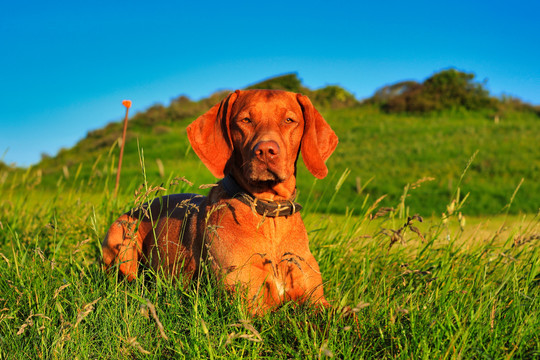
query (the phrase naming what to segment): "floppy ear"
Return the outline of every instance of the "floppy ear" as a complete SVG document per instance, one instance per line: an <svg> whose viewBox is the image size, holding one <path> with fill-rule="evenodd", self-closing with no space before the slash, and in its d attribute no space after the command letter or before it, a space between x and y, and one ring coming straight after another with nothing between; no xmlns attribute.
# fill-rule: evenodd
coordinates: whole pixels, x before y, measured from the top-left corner
<svg viewBox="0 0 540 360"><path fill-rule="evenodd" d="M237 98L239 91L229 94L226 98L199 117L191 124L187 128L187 132L190 143L195 152L206 166L216 178L223 178L225 166L232 153L232 146L229 134L229 123L231 107Z"/></svg>
<svg viewBox="0 0 540 360"><path fill-rule="evenodd" d="M301 151L303 160L308 170L316 177L320 179L324 178L328 172L325 162L330 156L336 147L338 142L338 138L334 132L318 111L314 107L308 97L297 93L297 99L302 108L305 123L301 146Z"/></svg>

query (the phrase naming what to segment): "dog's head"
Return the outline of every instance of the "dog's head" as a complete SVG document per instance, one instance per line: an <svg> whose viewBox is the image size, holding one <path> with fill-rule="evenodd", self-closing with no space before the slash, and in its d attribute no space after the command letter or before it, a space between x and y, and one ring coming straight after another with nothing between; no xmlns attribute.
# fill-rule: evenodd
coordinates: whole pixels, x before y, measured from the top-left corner
<svg viewBox="0 0 540 360"><path fill-rule="evenodd" d="M334 150L338 142L336 135L306 96L290 92L274 90L237 90L197 119L187 128L189 141L197 154L214 176L221 178L230 173L242 187L257 196L268 198L289 198L294 192L296 181L296 161L301 150L304 162L310 172L318 178L324 178L328 171L325 162Z"/></svg>

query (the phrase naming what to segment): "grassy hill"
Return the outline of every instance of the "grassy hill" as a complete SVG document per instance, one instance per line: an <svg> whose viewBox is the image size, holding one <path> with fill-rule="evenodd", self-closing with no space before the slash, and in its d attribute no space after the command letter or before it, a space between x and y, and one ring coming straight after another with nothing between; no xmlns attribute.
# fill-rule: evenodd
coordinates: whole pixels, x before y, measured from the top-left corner
<svg viewBox="0 0 540 360"><path fill-rule="evenodd" d="M360 102L344 89L334 85L312 91L304 86L294 73L269 79L249 87L291 90L307 94L338 134L341 143L328 162L330 173L327 179L316 181L301 164L299 174L299 201L319 212L343 212L348 208L360 208L367 197L376 198L386 195L380 204L426 215L443 213L459 185L462 195L470 193L463 210L467 214L496 214L503 211L532 213L538 211L540 203L540 120L538 109L514 99L493 99L462 73L450 70L435 75L422 84L407 82L381 88L370 100ZM196 184L192 187L184 186L181 190L205 193L196 186L216 181L190 148L184 128L199 115L221 100L228 93L224 90L197 102L181 95L166 106L158 104L132 116L129 125L122 171L122 189L130 188L147 180L150 184L168 186L175 177L184 177ZM81 191L99 193L113 189L122 124L114 122L101 129L94 130L72 148L60 151L56 156L44 158L38 165L24 172L1 170L0 182L41 182L43 186L52 188L69 184L80 187ZM471 158L474 158L461 182L461 178ZM141 169L141 154L144 159L145 175ZM334 195L337 184L341 184L338 196ZM450 96L455 101L443 103ZM121 196L132 196L121 190ZM512 198L511 208L505 208ZM452 81L458 85L452 89ZM440 86L434 90L434 83Z"/></svg>
<svg viewBox="0 0 540 360"><path fill-rule="evenodd" d="M310 307L289 303L261 317L249 317L241 297L227 292L203 264L198 280L188 285L147 268L131 283L102 270L100 245L109 225L124 211L153 197L158 192L203 191L196 185L216 181L191 151L184 131L187 124L225 95L221 92L196 103L182 96L167 106L155 106L131 118L119 198L112 195L122 124L114 123L90 133L76 145L28 169L16 169L0 164L0 359L37 358L69 359L180 358L280 358L457 358L531 359L540 357L540 302L540 227L538 210L540 189L539 119L535 108L515 101L490 100L477 110L455 103L436 111L419 111L415 104L439 105L432 93L417 88L383 91L384 96L360 103L339 87L329 87L313 91L303 88L296 77L291 75L262 82L263 87L299 89L309 94L339 135L341 143L329 161L330 177L316 182L300 164L299 195L311 249L323 275L325 295L333 308L317 311ZM466 222L457 212L486 214L499 212L532 212L534 214L468 217ZM447 203L454 216L408 217L406 212L425 214L448 212ZM390 102L414 107L398 113ZM462 199L470 192L463 208L449 199ZM345 212L348 206L356 211L328 216L324 211ZM182 175L196 183L192 186L181 180ZM397 212L380 207L392 206Z"/></svg>

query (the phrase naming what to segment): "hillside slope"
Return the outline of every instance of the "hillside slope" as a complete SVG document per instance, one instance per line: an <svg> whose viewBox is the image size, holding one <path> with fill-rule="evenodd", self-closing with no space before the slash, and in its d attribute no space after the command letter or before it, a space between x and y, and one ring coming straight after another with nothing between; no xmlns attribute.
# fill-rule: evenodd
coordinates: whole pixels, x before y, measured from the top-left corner
<svg viewBox="0 0 540 360"><path fill-rule="evenodd" d="M404 189L408 188L405 203L411 213L426 215L444 212L471 157L476 154L461 184L461 194L471 193L463 211L468 214L498 214L509 202L519 184L520 188L514 198L509 212L537 212L540 206L540 128L539 117L532 107L524 108L506 107L503 114L492 107L468 110L462 106L423 113L388 112L388 97L383 103L377 102L377 95L362 104L345 90L337 86L329 86L316 90L306 88L294 73L266 80L248 88L283 89L305 93L309 96L339 136L340 142L335 153L328 161L330 176L317 182L300 163L299 168L299 201L318 211L344 212L346 208L360 208L368 194L372 200L387 195L380 205L395 207L401 202ZM199 115L221 100L227 94L226 90L196 102L182 95L167 105L156 105L134 116L130 121L122 172L122 189L128 189L144 182L144 175L150 184L167 186L174 177L185 177L197 185L216 182L189 147L184 128ZM81 187L81 191L100 192L104 189L94 187L95 179L108 178L106 192L112 189L121 133L121 122L116 122L91 132L71 149L62 150L55 157L45 158L27 173L35 173L44 186L56 187L63 183ZM343 174L347 175L336 197L334 190ZM186 185L181 189L193 192L206 192ZM145 176L141 170L140 155L144 158ZM10 174L10 179L16 183L18 174ZM132 196L121 190L121 196Z"/></svg>

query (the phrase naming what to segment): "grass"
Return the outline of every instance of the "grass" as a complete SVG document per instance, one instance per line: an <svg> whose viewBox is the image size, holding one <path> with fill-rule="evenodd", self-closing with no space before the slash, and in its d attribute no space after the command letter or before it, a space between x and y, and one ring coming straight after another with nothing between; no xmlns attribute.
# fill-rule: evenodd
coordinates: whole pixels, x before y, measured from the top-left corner
<svg viewBox="0 0 540 360"><path fill-rule="evenodd" d="M491 219L463 216L474 193L462 205L463 197L454 188L452 200L442 205L445 217L427 215L423 222L411 214L407 203L416 196L413 192L387 207L373 197L364 195L358 206L341 215L326 214L314 191L306 190L306 206L303 212L312 250L321 267L327 297L335 309L317 312L310 308L289 304L263 317L251 318L238 299L225 292L204 270L200 281L185 288L148 270L134 282L127 283L103 272L99 261L101 241L108 227L119 214L133 206L137 183L132 179L116 200L112 195L114 171L105 168L103 177L91 179L71 174L71 181L59 180L55 191L40 183L36 174L30 171L15 184L4 182L0 189L0 358L101 358L105 359L144 358L348 358L406 359L461 358L531 359L540 356L540 303L539 214L510 216L504 213ZM160 181L167 190L159 194L192 191L189 185L170 176ZM321 181L329 190L330 199L336 204L337 178Z"/></svg>
<svg viewBox="0 0 540 360"><path fill-rule="evenodd" d="M422 186L409 189L410 196L407 203L411 213L440 216L457 186L457 180L472 155L477 154L461 186L463 194L471 193L466 209L469 215L494 215L499 214L519 185L510 213L535 213L540 206L540 150L538 145L540 122L536 114L524 112L509 112L496 123L491 115L485 112L449 111L424 115L386 114L374 107L365 105L339 109L326 109L323 114L341 140L335 152L329 159L330 181L315 181L300 162L298 169L300 179L306 179L299 183L299 201L306 204L317 204L319 212L345 214L347 207L360 208L367 193L375 199L387 194L381 205L390 207L399 202L405 185L424 179ZM161 120L154 120L153 109L136 115L129 125L121 183L122 189L131 189L142 182L137 148L144 149L148 182L155 184L166 183L170 177L184 176L202 183L212 183L216 181L193 152L188 143L185 128L196 116L176 120L164 114ZM103 184L108 175L118 162L117 140L122 134L121 123L117 123L93 132L71 149L60 152L56 157L44 160L29 171L32 178L41 171L42 184L54 192L59 182L65 186L74 186L74 182L87 184L90 180ZM328 184L336 184L339 178L348 169L350 174L344 179L338 196L331 201L334 191ZM22 172L5 172L5 182L17 184L21 180Z"/></svg>
<svg viewBox="0 0 540 360"><path fill-rule="evenodd" d="M352 171L344 185L342 194L348 200L369 193L377 198L386 194L389 205L398 202L405 184L412 184L420 179L429 179L417 190L411 191L413 195L408 202L412 212L421 212L426 215L441 214L456 188L459 177L472 155L477 154L461 186L463 194L470 193L471 198L467 205L467 212L472 215L498 214L523 179L522 188L517 194L511 211L533 213L538 210L540 203L540 183L534 180L540 178L540 149L536 146L540 125L537 117L519 113L509 114L501 123L496 123L486 114L479 112L449 112L418 116L382 114L375 109L364 108L360 110L352 108L332 111L326 114L326 118L340 137L340 143L335 153L328 161L330 168L340 174L346 167ZM347 201L335 203L335 208L345 208ZM357 192L358 182L363 189Z"/></svg>

